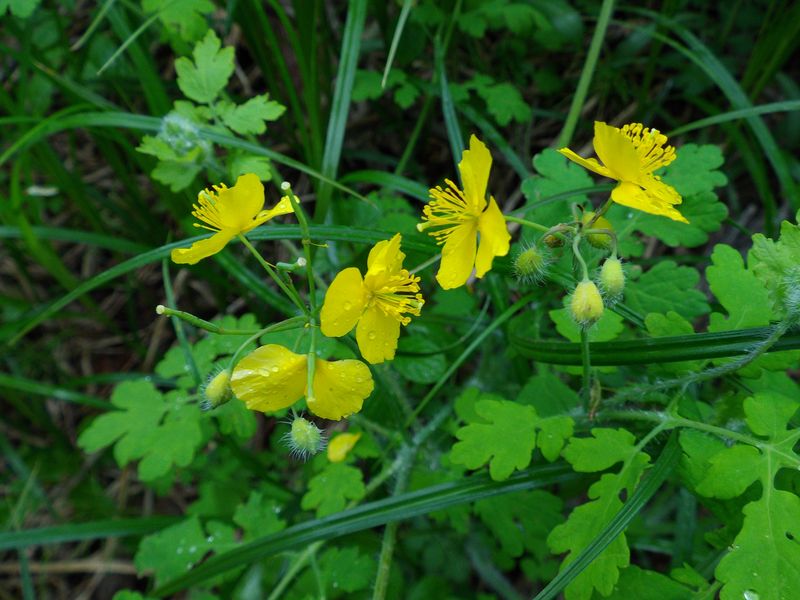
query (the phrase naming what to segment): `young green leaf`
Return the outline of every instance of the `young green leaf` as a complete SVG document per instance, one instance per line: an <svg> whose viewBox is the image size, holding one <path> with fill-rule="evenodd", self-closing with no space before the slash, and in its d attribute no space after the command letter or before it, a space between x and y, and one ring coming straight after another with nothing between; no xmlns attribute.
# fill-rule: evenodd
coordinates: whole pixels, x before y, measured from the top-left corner
<svg viewBox="0 0 800 600"><path fill-rule="evenodd" d="M664 313L674 311L686 318L691 319L709 312L710 308L704 294L696 289L700 277L695 269L685 266L679 266L672 260L663 260L636 279L632 279L626 284L625 301L630 308L644 315L653 312Z"/></svg>
<svg viewBox="0 0 800 600"><path fill-rule="evenodd" d="M344 593L351 594L368 588L372 582L376 568L376 561L372 556L363 553L356 547L345 547L343 548L329 548L320 559L320 580L323 588L328 590L330 598L340 597Z"/></svg>
<svg viewBox="0 0 800 600"><path fill-rule="evenodd" d="M784 221L781 225L781 234L777 242L767 238L762 234L753 235L753 245L748 255L748 265L769 290L775 313L780 316L800 309L800 274L797 269L800 264L800 226ZM800 221L800 211L795 218Z"/></svg>
<svg viewBox="0 0 800 600"><path fill-rule="evenodd" d="M453 463L463 465L470 469L477 469L489 462L490 477L496 481L507 479L514 470L524 469L530 464L533 451L537 443L537 431L544 432L547 441L542 449L548 459L553 460L558 456L565 439L571 435L573 423L570 417L553 417L542 419L533 407L505 400L483 399L476 402L474 409L480 421L471 423L455 432L459 441L453 446L450 456Z"/></svg>
<svg viewBox="0 0 800 600"><path fill-rule="evenodd" d="M247 541L281 531L287 527L286 521L280 518L281 507L275 500L264 498L262 493L253 491L248 498L247 502L238 506L232 520L244 530L243 540Z"/></svg>
<svg viewBox="0 0 800 600"><path fill-rule="evenodd" d="M308 492L303 496L301 503L302 508L308 510L315 509L318 518L339 512L345 508L348 500L359 500L365 495L365 488L361 471L343 463L330 463L325 469L310 480Z"/></svg>
<svg viewBox="0 0 800 600"><path fill-rule="evenodd" d="M157 12L160 21L168 28L178 33L183 40L193 42L202 36L209 29L204 16L214 11L215 6L211 0L142 0L142 7L145 12Z"/></svg>
<svg viewBox="0 0 800 600"><path fill-rule="evenodd" d="M776 488L775 478L779 470L785 468L796 470L800 467L800 457L794 449L800 434L797 429L788 429L789 421L800 407L800 401L770 391L758 393L744 401L746 423L751 431L765 440L755 438L752 445L741 442L729 447L722 444L700 446L696 436L683 435L681 441L690 463L702 463L691 467L689 472L699 494L719 498L731 498L740 495L755 482L761 486L760 498L745 505L743 524L729 551L718 564L715 572L717 579L723 583L720 597L724 600L752 597L764 600L775 600L791 597L800 586L800 498L793 492Z"/></svg>
<svg viewBox="0 0 800 600"><path fill-rule="evenodd" d="M537 490L505 495L482 500L475 503L474 511L500 543L503 551L512 557L519 557L526 551L533 553L539 561L547 557L544 541L551 530L563 521L562 511L563 503L561 499L545 491Z"/></svg>
<svg viewBox="0 0 800 600"><path fill-rule="evenodd" d="M214 105L214 109L227 127L242 135L259 134L266 132L266 121L275 121L285 112L286 108L278 102L269 99L268 94L251 97L245 104L236 105L227 100L221 100Z"/></svg>
<svg viewBox="0 0 800 600"><path fill-rule="evenodd" d="M536 203L545 198L574 190L590 188L594 185L592 178L584 168L570 161L554 149L546 149L532 158L533 166L537 174L525 179L521 185L521 190L530 205ZM549 224L555 224L565 219L569 219L569 203L585 204L589 197L585 194L576 194L558 202L532 208L526 212L526 218Z"/></svg>
<svg viewBox="0 0 800 600"><path fill-rule="evenodd" d="M209 523L208 532L204 532L200 522L195 516L182 522L164 529L142 539L134 559L137 570L141 572L150 570L154 572L157 585L184 573L194 565L201 561L209 551L223 552L235 545L233 529L220 523Z"/></svg>
<svg viewBox="0 0 800 600"><path fill-rule="evenodd" d="M593 429L591 438L573 438L564 450L563 455L577 471L593 472L606 469L619 462L624 462L618 474L607 473L591 486L588 493L590 501L574 509L565 523L553 529L547 541L552 553L567 553L561 569L570 564L581 551L588 546L622 507L623 503L620 497L623 492L630 496L650 461L648 455L636 449L634 436L626 430ZM590 600L594 590L607 597L612 591L619 577L620 569L628 566L630 557L626 536L622 533L583 571L565 588L566 600Z"/></svg>
<svg viewBox="0 0 800 600"><path fill-rule="evenodd" d="M186 97L200 103L211 103L225 87L234 69L234 47L227 47L221 50L221 42L212 29L205 36L195 47L193 52L194 62L185 56L175 60L175 67L178 77L178 86Z"/></svg>
<svg viewBox="0 0 800 600"><path fill-rule="evenodd" d="M174 467L189 465L202 442L202 434L199 423L203 415L195 405L186 404L181 393L172 392L164 396L148 381L139 380L124 382L115 388L111 401L119 410L106 413L95 418L78 438L78 445L89 453L114 444L114 455L119 465L123 466L135 459L142 459L139 468L139 476L146 481L152 481L166 474Z"/></svg>

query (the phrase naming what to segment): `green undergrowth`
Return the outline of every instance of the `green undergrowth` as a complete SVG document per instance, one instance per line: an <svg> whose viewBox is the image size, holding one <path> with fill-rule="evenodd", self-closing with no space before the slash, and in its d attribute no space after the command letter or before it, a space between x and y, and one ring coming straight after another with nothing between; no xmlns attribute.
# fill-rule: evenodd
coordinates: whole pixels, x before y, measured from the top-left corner
<svg viewBox="0 0 800 600"><path fill-rule="evenodd" d="M1 120L0 386L5 414L0 433L0 543L8 598L110 597L116 600L250 598L437 598L611 600L787 600L800 588L800 381L800 163L800 90L797 85L798 8L791 2L742 2L727 10L685 2L667 2L655 12L611 2L522 0L225 2L180 0L55 4L0 0ZM493 158L487 193L505 216L512 243L484 276L446 290L437 281L442 249L420 224L431 187L476 185L458 166L474 134ZM419 278L419 311L401 331L393 361L364 363L365 333L326 338L319 314L338 273L379 261L370 249L400 233L406 268ZM608 200L615 184L559 154L562 145L592 157L593 121L657 127L676 148L677 159L655 173L683 198L677 208L688 223ZM193 206L246 173L265 183L267 209L285 196L295 210L255 227L195 265L175 264L173 252L216 233L194 226ZM266 345L316 360L301 367L301 400L274 410L251 410L226 387L241 358ZM374 384L360 409L337 421L314 416L314 372L358 359ZM620 258L625 289L614 295L603 265ZM575 303L576 285L596 281L599 305ZM292 426L302 414L311 436L298 442Z"/></svg>

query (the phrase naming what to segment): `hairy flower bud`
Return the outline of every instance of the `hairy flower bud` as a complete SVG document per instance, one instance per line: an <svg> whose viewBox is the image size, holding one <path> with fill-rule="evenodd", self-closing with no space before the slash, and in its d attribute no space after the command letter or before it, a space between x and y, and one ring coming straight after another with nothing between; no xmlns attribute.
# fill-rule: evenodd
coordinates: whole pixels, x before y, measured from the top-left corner
<svg viewBox="0 0 800 600"><path fill-rule="evenodd" d="M548 263L547 257L535 246L531 246L519 253L514 260L514 272L518 280L525 283L536 282L540 281L546 276Z"/></svg>
<svg viewBox="0 0 800 600"><path fill-rule="evenodd" d="M204 410L210 410L228 402L232 397L232 391L230 385L230 372L226 369L221 371L209 379L203 390L203 398L201 405Z"/></svg>
<svg viewBox="0 0 800 600"><path fill-rule="evenodd" d="M591 245L596 248L606 250L610 249L612 245L612 239L609 235L598 233L587 234L586 238ZM595 219L590 228L591 229L605 229L613 232L613 225L605 218L601 216ZM590 211L583 213L582 224L587 227L595 216L595 212Z"/></svg>
<svg viewBox="0 0 800 600"><path fill-rule="evenodd" d="M613 257L606 260L601 268L599 280L600 286L606 299L610 301L617 301L622 295L625 284L625 276L621 262L618 258Z"/></svg>
<svg viewBox="0 0 800 600"><path fill-rule="evenodd" d="M293 455L303 460L325 448L325 440L321 430L312 422L302 417L297 417L292 421L290 430L284 437Z"/></svg>
<svg viewBox="0 0 800 600"><path fill-rule="evenodd" d="M570 300L570 311L575 321L584 327L588 327L595 323L602 316L604 309L603 301L599 290L595 283L587 280L579 283L576 287Z"/></svg>

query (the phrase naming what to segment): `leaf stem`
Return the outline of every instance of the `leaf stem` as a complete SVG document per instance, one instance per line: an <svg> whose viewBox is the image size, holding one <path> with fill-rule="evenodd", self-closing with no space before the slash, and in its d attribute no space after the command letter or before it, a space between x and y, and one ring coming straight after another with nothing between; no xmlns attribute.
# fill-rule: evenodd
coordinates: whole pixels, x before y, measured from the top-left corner
<svg viewBox="0 0 800 600"><path fill-rule="evenodd" d="M529 220L514 216L510 215L504 215L504 218L509 221L544 232L549 232L551 228Z"/></svg>
<svg viewBox="0 0 800 600"><path fill-rule="evenodd" d="M267 273L284 293L304 314L308 315L309 311L299 297L296 291L289 288L272 267L261 255L244 235L239 234L238 237L242 243L246 246L261 265Z"/></svg>

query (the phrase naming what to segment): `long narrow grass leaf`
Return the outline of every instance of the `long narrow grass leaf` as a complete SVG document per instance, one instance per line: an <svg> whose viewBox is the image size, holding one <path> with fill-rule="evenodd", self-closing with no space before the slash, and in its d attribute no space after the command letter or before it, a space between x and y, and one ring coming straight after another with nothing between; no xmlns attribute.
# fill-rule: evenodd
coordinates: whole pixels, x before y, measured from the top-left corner
<svg viewBox="0 0 800 600"><path fill-rule="evenodd" d="M577 476L563 465L545 465L515 474L506 481L494 482L485 474L478 475L369 503L323 518L296 525L281 532L255 540L236 549L213 557L188 573L168 582L150 594L157 596L166 596L208 580L220 574L286 550L302 547L315 541L330 539L400 520L406 520L446 508L502 494L545 487Z"/></svg>
<svg viewBox="0 0 800 600"><path fill-rule="evenodd" d="M677 441L677 436L674 431L655 464L634 492L599 535L563 570L536 596L533 600L549 600L553 598L596 558L622 533L660 487L678 463L681 455L680 447Z"/></svg>
<svg viewBox="0 0 800 600"><path fill-rule="evenodd" d="M4 550L79 541L131 536L139 536L158 531L178 521L180 517L170 516L155 516L151 517L124 519L114 519L82 523L6 532L0 532L0 550Z"/></svg>
<svg viewBox="0 0 800 600"><path fill-rule="evenodd" d="M353 86L360 50L360 42L365 22L367 0L350 0L343 36L341 53L323 153L321 169L323 176L331 181L336 179L346 129ZM332 190L324 181L318 191L314 215L315 222L323 222L327 213Z"/></svg>

